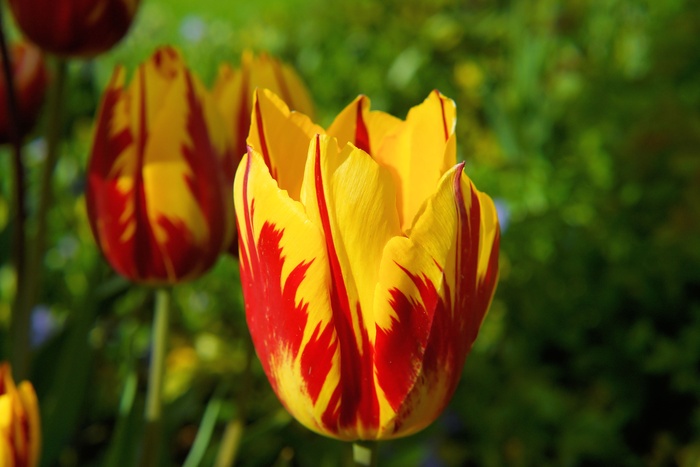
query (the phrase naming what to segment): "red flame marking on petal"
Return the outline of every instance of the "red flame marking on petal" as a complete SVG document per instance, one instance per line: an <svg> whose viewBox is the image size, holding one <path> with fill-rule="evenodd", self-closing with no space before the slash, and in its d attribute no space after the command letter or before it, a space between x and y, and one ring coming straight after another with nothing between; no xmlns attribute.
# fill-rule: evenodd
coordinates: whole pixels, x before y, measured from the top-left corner
<svg viewBox="0 0 700 467"><path fill-rule="evenodd" d="M395 264L409 277L417 288L420 296L420 301L407 296L397 287L390 290L390 305L398 316L393 319L391 328L386 331L377 326L376 354L383 357L376 361L378 383L384 392L390 405L394 410L398 409L414 385L419 374L432 322L439 296L435 287L425 275L419 277L397 263Z"/></svg>
<svg viewBox="0 0 700 467"><path fill-rule="evenodd" d="M439 91L435 90L434 92L437 96L439 100L441 107L441 111L443 124L444 136L446 141L448 140L450 135L449 132L449 128L448 128L446 115L445 113L444 100L440 94Z"/></svg>
<svg viewBox="0 0 700 467"><path fill-rule="evenodd" d="M369 133L363 117L363 107L366 97L363 96L357 101L356 116L355 146L360 149L371 155L370 140Z"/></svg>
<svg viewBox="0 0 700 467"><path fill-rule="evenodd" d="M260 151L262 155L266 165L270 171L270 173L275 180L277 180L276 167L273 167L269 153L266 138L264 127L264 122L259 102L259 99L255 99L255 112L261 146Z"/></svg>
<svg viewBox="0 0 700 467"><path fill-rule="evenodd" d="M134 176L134 215L135 229L131 260L136 278L144 278L149 276L149 269L153 269L159 266L164 269L164 265L158 253L155 239L148 216L147 203L143 178L143 171L146 141L148 137L146 104L147 96L145 70L142 66L139 70L139 78L141 82L141 94L139 113L139 128L136 140L137 147L136 152L137 161Z"/></svg>

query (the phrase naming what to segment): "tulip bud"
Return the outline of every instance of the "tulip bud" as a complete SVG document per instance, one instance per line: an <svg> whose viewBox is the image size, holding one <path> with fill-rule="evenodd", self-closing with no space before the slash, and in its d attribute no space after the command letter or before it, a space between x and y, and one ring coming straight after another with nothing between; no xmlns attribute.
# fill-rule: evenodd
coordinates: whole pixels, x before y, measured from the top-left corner
<svg viewBox="0 0 700 467"><path fill-rule="evenodd" d="M62 56L76 56L89 57L105 52L114 46L128 31L141 0L8 0L17 24L27 38L44 50Z"/></svg>
<svg viewBox="0 0 700 467"><path fill-rule="evenodd" d="M213 90L215 98L228 127L232 134L232 146L237 154L241 157L246 151L246 142L251 122L251 106L253 99L253 93L256 88L268 89L280 96L291 109L299 111L313 118L313 105L307 89L295 71L289 66L265 54L256 57L250 52L245 52L242 57L240 69L233 69L227 64L222 64L219 70L219 74Z"/></svg>
<svg viewBox="0 0 700 467"><path fill-rule="evenodd" d="M0 465L4 467L35 467L38 463L41 442L39 410L36 394L31 383L25 381L16 386L12 377L10 365L6 363L0 363Z"/></svg>
<svg viewBox="0 0 700 467"><path fill-rule="evenodd" d="M302 115L291 113L285 103L268 91L256 92L249 144L251 148L239 166L233 191L239 228L240 265L247 319L254 345L273 389L290 413L309 429L342 440L395 438L417 432L432 422L444 409L456 389L464 363L495 292L498 266L499 226L494 204L487 195L478 191L456 160L455 104L435 90L422 104L411 109L405 121L381 112L370 112L368 99L361 96L340 113L326 133Z"/></svg>
<svg viewBox="0 0 700 467"><path fill-rule="evenodd" d="M198 277L209 269L222 251L230 245L234 228L231 193L235 167L223 121L210 94L188 69L176 49L164 47L157 50L149 60L138 68L129 86L125 87L125 71L121 68L116 69L104 93L98 117L89 167L86 197L89 218L94 235L104 255L116 271L134 281L155 284L169 284Z"/></svg>
<svg viewBox="0 0 700 467"><path fill-rule="evenodd" d="M15 91L17 100L19 116L18 129L22 136L29 132L37 120L44 98L48 80L48 76L43 56L39 49L27 43L14 43L10 51ZM10 119L14 117L9 114L7 87L4 75L0 74L0 143L8 143L10 136Z"/></svg>

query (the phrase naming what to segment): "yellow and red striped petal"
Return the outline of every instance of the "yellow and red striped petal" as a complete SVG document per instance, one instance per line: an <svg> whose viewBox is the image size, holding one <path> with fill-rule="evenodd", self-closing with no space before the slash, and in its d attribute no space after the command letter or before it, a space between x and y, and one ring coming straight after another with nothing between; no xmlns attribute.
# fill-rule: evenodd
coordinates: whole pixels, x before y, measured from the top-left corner
<svg viewBox="0 0 700 467"><path fill-rule="evenodd" d="M335 138L317 135L313 140L309 151L302 193L302 202L311 221L323 230L331 281L329 289L332 316L340 347L340 381L335 391L337 404L329 415L334 422L325 424L333 435L344 439L373 438L380 425L379 399L374 380L374 343L376 331L373 303L382 250L391 237L400 233L395 205L395 195L390 174L380 167L363 151L347 144L340 152Z"/></svg>
<svg viewBox="0 0 700 467"><path fill-rule="evenodd" d="M384 310L392 319L389 327L380 322L375 351L383 357L377 361L377 381L395 415L391 424L387 423L385 436L410 434L425 427L441 413L455 389L465 360L492 299L497 277L499 233L495 210L490 198L476 190L459 165L444 174L437 191L424 207L409 237L395 237L388 243L383 257L376 302L377 310Z"/></svg>
<svg viewBox="0 0 700 467"><path fill-rule="evenodd" d="M339 355L338 340L332 321L328 291L330 280L322 231L308 219L302 205L277 186L260 154L251 150L239 167L234 188L239 234L241 277L245 298L248 325L259 357L273 388L289 411L303 424L316 431L326 433L323 418L338 382Z"/></svg>
<svg viewBox="0 0 700 467"><path fill-rule="evenodd" d="M219 119L215 105L201 84L187 70L174 49L164 48L158 50L147 64L139 68L131 86L124 90L124 70L117 69L105 92L99 116L88 173L89 179L87 193L88 213L95 236L106 257L117 271L133 280L155 283L171 283L199 276L211 266L219 253L229 245L233 232L233 222L229 216L232 206L229 191L233 181L233 162L223 124Z"/></svg>

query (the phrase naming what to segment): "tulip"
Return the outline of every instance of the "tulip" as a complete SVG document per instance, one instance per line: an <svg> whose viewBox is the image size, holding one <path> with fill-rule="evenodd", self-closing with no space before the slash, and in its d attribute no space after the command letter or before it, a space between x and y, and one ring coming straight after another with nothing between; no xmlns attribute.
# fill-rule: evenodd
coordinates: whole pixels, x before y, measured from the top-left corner
<svg viewBox="0 0 700 467"><path fill-rule="evenodd" d="M250 52L245 52L242 57L240 69L234 69L227 64L222 64L213 91L215 97L232 135L232 146L236 152L242 156L246 151L246 140L251 122L251 106L253 98L253 93L256 88L266 88L281 96L288 106L307 115L312 116L313 106L309 93L300 78L291 67L265 54L256 57Z"/></svg>
<svg viewBox="0 0 700 467"><path fill-rule="evenodd" d="M496 210L490 197L478 191L456 160L455 103L436 91L410 111L405 121L381 112L370 112L368 98L361 96L348 106L325 132L304 115L290 111L281 100L268 91L256 93L248 151L238 169L233 190L239 230L240 267L249 328L259 359L275 393L291 414L306 427L321 434L348 441L396 438L418 432L438 417L455 391L462 369L493 296L497 280L499 232Z"/></svg>
<svg viewBox="0 0 700 467"><path fill-rule="evenodd" d="M125 71L120 66L116 69L104 93L97 121L88 174L86 196L89 220L96 240L105 256L116 271L134 281L156 285L166 285L198 277L209 269L222 251L229 247L234 227L231 193L235 167L223 121L210 94L201 83L186 67L178 52L174 48L164 47L157 50L150 59L139 67L130 85L125 88Z"/></svg>
<svg viewBox="0 0 700 467"><path fill-rule="evenodd" d="M10 54L12 58L12 68L19 115L18 129L21 135L26 134L33 126L37 119L43 102L48 80L48 75L44 59L39 49L27 43L20 42L12 45ZM11 116L8 115L7 88L4 77L0 74L0 143L9 143L10 133L9 128Z"/></svg>
<svg viewBox="0 0 700 467"><path fill-rule="evenodd" d="M141 0L8 0L17 24L27 38L43 49L56 55L90 57L104 52L112 48L128 31Z"/></svg>
<svg viewBox="0 0 700 467"><path fill-rule="evenodd" d="M31 383L25 381L16 386L13 380L9 364L0 362L0 465L4 467L35 467L38 463L41 442L40 423L37 396Z"/></svg>

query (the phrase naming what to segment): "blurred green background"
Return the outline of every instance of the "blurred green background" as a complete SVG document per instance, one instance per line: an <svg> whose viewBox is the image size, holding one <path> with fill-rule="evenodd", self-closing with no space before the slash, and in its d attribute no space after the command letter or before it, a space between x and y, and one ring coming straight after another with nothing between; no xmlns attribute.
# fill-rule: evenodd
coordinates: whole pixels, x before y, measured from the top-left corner
<svg viewBox="0 0 700 467"><path fill-rule="evenodd" d="M496 199L502 224L501 279L494 301L450 406L439 420L421 434L380 446L380 466L700 466L700 1L571 0L369 1L272 0L263 2L144 0L131 34L115 50L91 62L71 62L67 114L58 166L40 304L34 311L34 381L41 400L44 429L44 466L133 466L140 435L153 303L151 292L115 276L99 254L86 222L83 191L94 113L101 91L117 62L132 68L163 43L175 44L206 83L212 83L221 60L237 64L242 50L268 51L298 68L317 104L319 122L325 125L360 92L371 97L373 107L402 117L434 88L455 99L458 109L458 151L476 185ZM201 465L212 465L227 421L238 415L246 361L247 338L236 261L223 257L211 274L174 290L175 306L166 381L165 465L182 465L202 425ZM308 432L285 414L255 359L239 466L346 466L348 447ZM0 340L6 340L14 282L9 262L11 231L9 150L0 153ZM40 127L25 147L33 208L44 144Z"/></svg>

